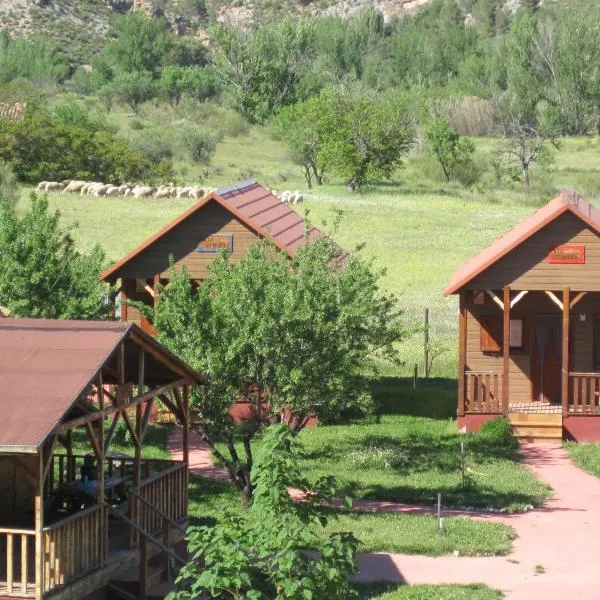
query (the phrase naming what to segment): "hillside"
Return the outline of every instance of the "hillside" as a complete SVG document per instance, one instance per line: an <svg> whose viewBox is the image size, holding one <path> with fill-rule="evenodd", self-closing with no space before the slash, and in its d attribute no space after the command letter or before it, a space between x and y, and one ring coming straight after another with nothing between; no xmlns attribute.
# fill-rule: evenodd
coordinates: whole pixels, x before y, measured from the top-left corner
<svg viewBox="0 0 600 600"><path fill-rule="evenodd" d="M110 35L112 18L116 15L132 11L142 11L149 16L165 18L173 31L179 35L192 35L204 38L209 20L216 20L246 27L252 24L277 19L290 15L307 14L313 16L335 16L351 18L367 8L376 8L387 21L427 5L432 0L214 0L0 0L0 28L8 27L15 36L20 35L45 34L58 42L72 64L86 63ZM507 0L506 8L513 12L523 0ZM465 21L473 22L468 14Z"/></svg>

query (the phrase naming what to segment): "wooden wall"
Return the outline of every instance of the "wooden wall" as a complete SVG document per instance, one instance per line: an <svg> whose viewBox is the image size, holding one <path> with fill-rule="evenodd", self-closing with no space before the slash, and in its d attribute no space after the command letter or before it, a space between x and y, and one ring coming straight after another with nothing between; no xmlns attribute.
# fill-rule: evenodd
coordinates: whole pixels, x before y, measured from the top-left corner
<svg viewBox="0 0 600 600"><path fill-rule="evenodd" d="M13 456L5 455L0 457L0 525L14 527L34 528L33 515L35 491L36 487L33 480L33 473L37 473L38 465L38 458L34 455L20 455L17 462Z"/></svg>
<svg viewBox="0 0 600 600"><path fill-rule="evenodd" d="M586 224L573 214L567 213L558 218L467 284L468 289L501 289L507 285L516 290L553 290L558 291L567 286L576 291L600 291L600 237L588 228ZM585 244L586 260L585 264L548 264L547 259L549 247L561 244Z"/></svg>
<svg viewBox="0 0 600 600"><path fill-rule="evenodd" d="M533 342L533 314L544 314L562 316L559 308L543 292L533 292L524 297L511 311L511 317L524 319L524 335L526 340L524 349L511 349L509 368L510 403L528 402L532 400L531 367L531 350ZM503 368L502 353L485 353L481 351L481 317L491 315L501 316L503 311L487 296L483 305L474 304L470 293L467 302L467 337L466 370L475 371L494 371L502 374ZM572 371L587 372L593 371L593 314L600 315L600 295L591 293L580 301L573 310L571 316L571 332L574 337L572 349L572 360L571 367ZM585 322L580 319L580 314L585 314Z"/></svg>
<svg viewBox="0 0 600 600"><path fill-rule="evenodd" d="M182 222L169 233L141 253L121 269L120 275L125 278L151 278L158 273L164 278L168 278L169 256L173 255L176 267L185 265L191 278L203 281L208 275L208 268L218 254L214 253L199 253L196 249L202 240L213 234L233 234L233 250L232 257L234 261L242 258L250 245L259 239L258 235L250 229L219 204L212 200L200 210Z"/></svg>

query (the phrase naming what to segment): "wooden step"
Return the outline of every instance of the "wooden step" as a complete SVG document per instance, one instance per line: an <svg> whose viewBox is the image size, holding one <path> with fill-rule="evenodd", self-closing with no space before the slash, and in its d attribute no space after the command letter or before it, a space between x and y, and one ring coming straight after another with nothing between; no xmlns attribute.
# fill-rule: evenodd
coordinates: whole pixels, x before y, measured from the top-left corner
<svg viewBox="0 0 600 600"><path fill-rule="evenodd" d="M524 441L553 443L562 441L562 414L524 413L515 412L508 415L515 434L519 439Z"/></svg>

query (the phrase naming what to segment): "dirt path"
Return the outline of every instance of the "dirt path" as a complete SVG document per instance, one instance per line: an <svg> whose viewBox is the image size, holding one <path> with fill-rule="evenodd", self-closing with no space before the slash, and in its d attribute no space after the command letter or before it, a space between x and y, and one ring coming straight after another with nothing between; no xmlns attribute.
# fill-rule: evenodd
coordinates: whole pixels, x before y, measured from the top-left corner
<svg viewBox="0 0 600 600"><path fill-rule="evenodd" d="M374 581L404 582L409 584L430 583L484 583L494 588L503 590L509 598L516 600L566 600L577 599L600 600L600 480L573 465L564 449L558 445L523 445L523 461L535 474L553 488L554 494L541 509L522 514L504 515L458 511L444 511L444 515L462 515L484 520L506 523L515 529L517 536L512 553L506 557L433 557L387 553L363 553L358 556L358 580L365 582ZM213 467L208 447L196 438L191 436L190 472L197 475L226 478L225 470ZM432 510L426 507L363 500L354 502L354 509L361 510L428 514ZM172 439L173 448L177 448L177 432Z"/></svg>

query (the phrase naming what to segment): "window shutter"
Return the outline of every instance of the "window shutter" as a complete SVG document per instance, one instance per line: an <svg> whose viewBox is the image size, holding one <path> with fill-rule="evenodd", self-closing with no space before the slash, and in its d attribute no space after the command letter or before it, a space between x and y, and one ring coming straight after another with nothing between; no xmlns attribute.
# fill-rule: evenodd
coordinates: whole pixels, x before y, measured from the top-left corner
<svg viewBox="0 0 600 600"><path fill-rule="evenodd" d="M481 337L480 339L482 352L498 352L502 351L502 343L503 325L501 316L487 316L481 318Z"/></svg>

